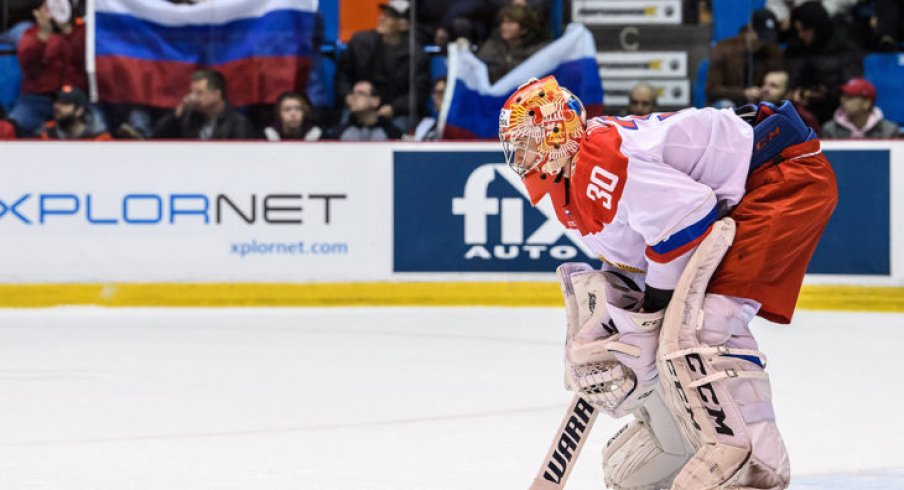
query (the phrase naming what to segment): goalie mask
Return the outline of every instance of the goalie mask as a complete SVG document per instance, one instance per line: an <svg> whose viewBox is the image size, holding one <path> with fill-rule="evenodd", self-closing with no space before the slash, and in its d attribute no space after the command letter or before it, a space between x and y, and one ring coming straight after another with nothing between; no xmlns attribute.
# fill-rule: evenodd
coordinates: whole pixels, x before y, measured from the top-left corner
<svg viewBox="0 0 904 490"><path fill-rule="evenodd" d="M504 104L499 118L499 134L507 164L523 178L535 169L541 173L556 174L560 169L560 159L573 156L577 153L580 139L584 133L586 113L580 100L568 90L560 86L552 75L539 80L534 78L519 87Z"/></svg>

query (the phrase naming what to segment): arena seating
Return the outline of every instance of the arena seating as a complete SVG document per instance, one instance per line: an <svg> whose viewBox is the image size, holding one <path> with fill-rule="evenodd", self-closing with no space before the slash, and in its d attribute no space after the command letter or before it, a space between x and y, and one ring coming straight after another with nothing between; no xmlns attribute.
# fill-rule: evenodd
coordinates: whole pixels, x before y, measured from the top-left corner
<svg viewBox="0 0 904 490"><path fill-rule="evenodd" d="M753 11L763 8L765 4L765 0L712 0L712 13L713 23L712 42L715 43L724 39L737 35L741 27L747 23Z"/></svg>
<svg viewBox="0 0 904 490"><path fill-rule="evenodd" d="M15 52L15 48L10 45L0 45L0 105L9 110L19 93L21 82L21 73Z"/></svg>
<svg viewBox="0 0 904 490"><path fill-rule="evenodd" d="M882 109L886 117L904 126L904 100L901 96L904 89L902 82L904 78L904 53L874 53L865 57L864 62L865 77L875 85L877 92L876 105Z"/></svg>

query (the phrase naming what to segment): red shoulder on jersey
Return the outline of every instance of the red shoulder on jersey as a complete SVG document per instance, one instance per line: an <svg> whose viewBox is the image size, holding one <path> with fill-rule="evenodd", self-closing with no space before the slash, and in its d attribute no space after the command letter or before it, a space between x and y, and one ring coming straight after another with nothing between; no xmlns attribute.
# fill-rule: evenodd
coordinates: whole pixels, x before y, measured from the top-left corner
<svg viewBox="0 0 904 490"><path fill-rule="evenodd" d="M574 174L572 178L572 188L576 205L583 221L590 228L595 228L597 232L614 220L627 179L628 158L620 152L622 139L617 130L609 125L595 121L590 121L575 160Z"/></svg>

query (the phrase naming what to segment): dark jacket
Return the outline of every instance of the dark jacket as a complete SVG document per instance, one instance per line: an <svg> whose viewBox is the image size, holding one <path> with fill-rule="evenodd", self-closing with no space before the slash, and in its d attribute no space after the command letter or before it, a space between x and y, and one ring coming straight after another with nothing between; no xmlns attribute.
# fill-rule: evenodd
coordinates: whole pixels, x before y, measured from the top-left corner
<svg viewBox="0 0 904 490"><path fill-rule="evenodd" d="M761 85L766 72L783 69L783 57L781 49L775 43L763 43L758 41L754 46L752 59L753 69L749 70L749 59L745 34L720 41L714 48L711 55L711 62L707 78L706 91L707 97L710 104L723 99L731 100L737 107L752 101L745 99L744 90L749 87Z"/></svg>
<svg viewBox="0 0 904 490"><path fill-rule="evenodd" d="M336 89L338 100L342 100L352 89L355 83L361 80L368 80L373 83L380 95L382 101L391 105L396 116L409 114L409 64L410 56L407 36L403 36L402 42L396 46L385 44L380 34L374 30L357 32L349 42L347 49L343 52L338 61L336 77ZM416 107L419 114L423 114L430 91L431 82L429 60L420 46L416 46L415 68Z"/></svg>
<svg viewBox="0 0 904 490"><path fill-rule="evenodd" d="M348 121L338 130L338 139L344 141L377 141L396 140L401 139L403 133L387 118L380 116L375 124L370 126L366 125L359 121L355 115L351 114Z"/></svg>
<svg viewBox="0 0 904 490"><path fill-rule="evenodd" d="M839 39L833 37L824 48L819 50L806 51L789 48L786 52L790 86L808 88L823 87L827 94L824 98L808 101L807 107L822 121L830 119L838 105L839 95L838 88L848 80L852 78L861 77L863 73L861 54L854 47Z"/></svg>
<svg viewBox="0 0 904 490"><path fill-rule="evenodd" d="M822 122L829 121L838 105L839 97L838 88L849 79L862 76L863 72L863 58L858 48L838 35L832 22L821 5L815 2L809 2L794 9L791 20L798 20L815 30L815 42L809 47L796 38L791 40L785 52L785 57L789 74L789 87L794 88L821 89L825 96L807 101L807 108Z"/></svg>
<svg viewBox="0 0 904 490"><path fill-rule="evenodd" d="M173 112L160 119L154 127L153 137L161 139L200 139L201 130L206 122L206 117L198 112L190 111L177 118ZM215 122L211 139L257 139L261 137L246 117L231 106L226 105Z"/></svg>
<svg viewBox="0 0 904 490"><path fill-rule="evenodd" d="M481 46L476 56L486 63L491 83L494 83L518 65L523 62L544 47L547 43L530 34L510 45L500 38L497 31L486 41Z"/></svg>
<svg viewBox="0 0 904 490"><path fill-rule="evenodd" d="M75 137L71 137L64 132L52 121L47 123L38 136L41 140L88 140L107 141L113 139L109 132L104 131L100 132L94 132L87 129L82 133Z"/></svg>

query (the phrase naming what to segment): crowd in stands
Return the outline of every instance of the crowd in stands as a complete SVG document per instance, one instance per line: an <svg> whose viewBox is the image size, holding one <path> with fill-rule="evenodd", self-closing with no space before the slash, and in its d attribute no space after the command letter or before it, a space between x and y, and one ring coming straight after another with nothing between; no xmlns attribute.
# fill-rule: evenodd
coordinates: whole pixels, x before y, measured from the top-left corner
<svg viewBox="0 0 904 490"><path fill-rule="evenodd" d="M791 101L806 122L824 138L893 138L899 135L897 124L884 119L881 109L875 106L876 88L864 77L863 59L868 52L899 48L901 31L879 30L879 19L902 5L900 1L893 2L856 0L767 0L765 9L754 12L749 22L736 36L719 42L712 48L706 88L708 104L718 107L728 107L763 101L778 103L786 99Z"/></svg>
<svg viewBox="0 0 904 490"><path fill-rule="evenodd" d="M227 79L215 70L202 69L195 72L180 103L174 108L137 107L120 104L94 104L87 102L88 79L85 70L85 26L77 10L69 21L54 20L50 12L50 0L32 0L30 24L20 23L6 34L15 45L22 74L21 93L7 116L3 114L0 135L60 139L265 139L270 141L335 139L344 140L440 139L436 122L446 85L445 79L431 80L430 62L423 45L464 39L489 66L494 81L548 43L540 12L549 8L549 0L418 0L419 21L414 50L409 43L411 1L389 0L379 5L376 28L355 33L335 58L335 77L333 83L335 105L315 108L302 89L282 94L269 110L251 111L229 106ZM409 62L414 64L413 88L409 79ZM195 3L200 0L164 0L173 3Z"/></svg>
<svg viewBox="0 0 904 490"><path fill-rule="evenodd" d="M77 8L70 19L54 19L46 0L31 0L31 24L18 24L4 34L15 46L22 73L21 93L7 115L0 105L0 139L19 138L66 139L231 139L376 141L406 139L425 141L441 139L436 120L448 85L445 77L431 79L430 60L423 47L427 45L445 46L450 41L466 42L486 65L492 83L550 43L549 0L417 0L418 21L412 50L409 0L390 0L379 5L377 28L355 33L335 58L334 105L326 107L314 106L302 89L284 93L261 113L230 106L227 80L217 71L202 68L193 75L180 103L171 109L90 103L86 94L88 83L85 67L85 27ZM873 51L900 50L904 35L904 0L765 0L766 8L755 12L738 34L712 46L706 88L707 104L721 108L757 102L791 100L807 123L826 138L897 138L900 129L876 107L876 88L863 77L863 54ZM644 115L657 110L657 88L641 82L630 92L628 114ZM708 22L708 1L687 0L685 16L701 22ZM182 4L216 0L159 0ZM413 78L406 67L413 63Z"/></svg>

